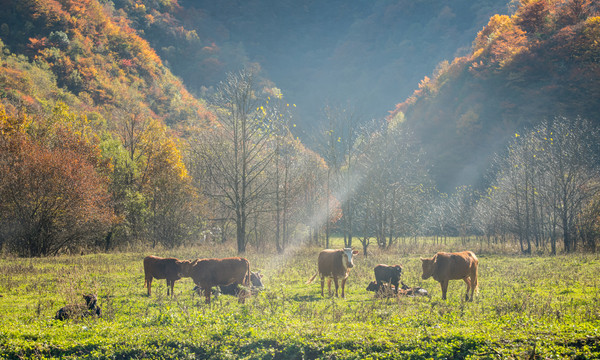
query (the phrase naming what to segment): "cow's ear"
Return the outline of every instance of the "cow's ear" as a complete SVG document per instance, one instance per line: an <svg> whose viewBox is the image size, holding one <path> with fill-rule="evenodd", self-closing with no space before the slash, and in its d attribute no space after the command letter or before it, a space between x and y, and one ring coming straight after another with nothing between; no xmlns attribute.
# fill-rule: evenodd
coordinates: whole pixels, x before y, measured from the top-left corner
<svg viewBox="0 0 600 360"><path fill-rule="evenodd" d="M357 250L355 250L351 253L354 255L358 255L359 253L359 251Z"/></svg>

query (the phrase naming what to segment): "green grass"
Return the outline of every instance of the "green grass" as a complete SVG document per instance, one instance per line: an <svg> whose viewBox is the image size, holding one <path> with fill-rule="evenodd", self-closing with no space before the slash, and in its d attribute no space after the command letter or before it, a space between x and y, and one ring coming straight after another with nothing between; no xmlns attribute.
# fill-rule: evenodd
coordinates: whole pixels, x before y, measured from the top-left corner
<svg viewBox="0 0 600 360"><path fill-rule="evenodd" d="M329 358L334 359L449 358L494 359L517 358L600 358L600 258L591 255L539 256L528 257L480 254L480 291L474 302L463 302L465 282L451 281L447 301L442 301L439 286L434 280L421 281L419 257L433 253L408 254L406 250L375 251L367 258L359 254L347 283L346 299L321 298L319 281L305 284L316 270L317 248L305 248L283 256L251 252L246 255L254 269L262 270L267 289L241 305L234 297L222 296L208 306L193 291L192 279L183 279L175 284L175 298L166 297L166 282L154 280L152 298L145 295L142 260L151 251L33 259L0 259L0 358L16 359L35 358L148 359L152 358L273 359ZM364 289L373 276L373 268L377 263L404 264L403 282L427 288L431 298L377 299ZM82 294L96 292L104 314L102 318L61 322L53 319L57 309L68 303L83 303ZM189 258L233 255L230 248L199 247L155 254Z"/></svg>

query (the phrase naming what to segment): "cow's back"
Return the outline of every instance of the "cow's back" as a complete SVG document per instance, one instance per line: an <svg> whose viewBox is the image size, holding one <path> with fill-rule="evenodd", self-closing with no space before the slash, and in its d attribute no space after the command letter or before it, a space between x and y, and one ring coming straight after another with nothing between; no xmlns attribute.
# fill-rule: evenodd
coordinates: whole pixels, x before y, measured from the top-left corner
<svg viewBox="0 0 600 360"><path fill-rule="evenodd" d="M200 284L204 287L220 285L229 285L235 283L243 283L245 277L249 269L249 262L245 258L233 257L234 258L214 259L199 259L193 267L192 277L197 284Z"/></svg>
<svg viewBox="0 0 600 360"><path fill-rule="evenodd" d="M343 250L337 250L327 249L320 252L318 258L318 270L321 275L329 277L336 276L338 277L346 275L346 270L343 265L342 258L343 254Z"/></svg>
<svg viewBox="0 0 600 360"><path fill-rule="evenodd" d="M146 257L143 262L144 266L144 270L147 277L151 276L157 279L179 279L178 271L179 267L177 263L178 259L174 258L163 258L150 255Z"/></svg>
<svg viewBox="0 0 600 360"><path fill-rule="evenodd" d="M450 253L438 252L436 255L436 267L433 275L434 279L438 281L463 279L471 274L473 269L477 267L478 263L478 260L474 253L470 251L462 251L464 252Z"/></svg>

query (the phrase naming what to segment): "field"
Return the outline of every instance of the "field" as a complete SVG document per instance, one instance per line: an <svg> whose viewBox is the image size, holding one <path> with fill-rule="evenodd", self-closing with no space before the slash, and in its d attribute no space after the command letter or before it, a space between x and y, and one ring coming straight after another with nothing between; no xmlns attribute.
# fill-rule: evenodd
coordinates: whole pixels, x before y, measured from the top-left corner
<svg viewBox="0 0 600 360"><path fill-rule="evenodd" d="M15 359L37 358L142 359L194 358L219 359L384 359L469 358L473 359L538 358L600 358L600 258L594 255L536 256L497 255L480 253L480 291L473 302L463 302L465 286L462 281L451 281L447 301L442 301L439 286L434 280L420 280L420 257L434 252L411 253L397 249L384 253L376 251L367 258L358 254L348 281L346 299L321 297L319 281L305 285L315 271L318 248L306 248L279 255L250 252L246 255L255 270L263 270L266 289L242 305L234 297L221 296L209 306L193 291L193 282L187 278L175 283L175 298L167 297L165 281L153 281L153 297L148 297L144 288L142 258L150 253L187 259L233 255L229 248L198 247L186 249L28 259L6 258L0 260L0 358ZM373 268L377 263L404 264L403 282L426 288L432 296L378 299L364 289L373 277ZM97 292L104 317L61 322L53 319L57 309L68 303L81 303L83 293Z"/></svg>

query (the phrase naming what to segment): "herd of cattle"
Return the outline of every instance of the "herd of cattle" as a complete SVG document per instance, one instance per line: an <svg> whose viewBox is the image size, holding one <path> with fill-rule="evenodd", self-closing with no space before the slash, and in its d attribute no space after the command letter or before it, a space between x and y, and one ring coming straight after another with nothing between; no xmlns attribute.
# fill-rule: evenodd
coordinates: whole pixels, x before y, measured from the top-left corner
<svg viewBox="0 0 600 360"><path fill-rule="evenodd" d="M164 258L148 255L143 262L147 294L151 297L151 286L153 279L165 279L167 284L167 295L173 295L174 283L183 277L190 277L196 285L195 289L199 294L204 293L206 303L210 303L215 287L222 294L238 296L240 304L255 290L263 287L261 273L250 271L250 264L247 259L239 257L212 259L180 260L176 258ZM467 286L466 301L472 301L474 293L478 286L478 260L475 254L470 251L451 253L439 252L431 258L421 258L423 280L431 277L440 283L443 298L445 301L449 280L464 280ZM318 265L316 273L307 281L309 285L318 275L321 280L321 296L324 296L324 283L327 278L329 296L331 296L331 280L335 285L335 295L338 296L339 282L341 279L341 297L345 297L344 287L353 264L353 256L358 254L357 250L346 248L334 250L328 249L321 251L318 257ZM425 289L418 287L409 287L400 281L403 266L397 265L390 266L381 264L374 267L375 281L370 283L366 290L376 292L378 296L419 295L429 295ZM86 305L69 305L62 308L56 313L56 319L65 320L77 311L80 316L100 315L102 310L97 306L95 295L85 295Z"/></svg>

